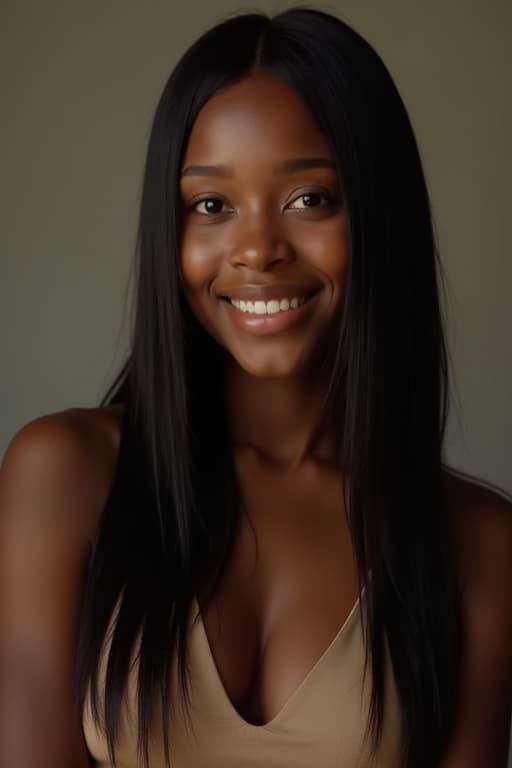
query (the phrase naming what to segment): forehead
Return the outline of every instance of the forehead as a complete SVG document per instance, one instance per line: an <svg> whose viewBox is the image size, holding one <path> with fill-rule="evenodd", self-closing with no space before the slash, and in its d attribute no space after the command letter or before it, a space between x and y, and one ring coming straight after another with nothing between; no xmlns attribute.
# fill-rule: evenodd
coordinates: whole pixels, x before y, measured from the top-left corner
<svg viewBox="0 0 512 768"><path fill-rule="evenodd" d="M256 73L239 82L216 93L201 109L193 125L189 138L185 155L185 162L199 162L207 158L220 162L238 153L272 157L277 154L292 156L311 153L331 156L330 148L311 111L294 89L278 77L268 73Z"/></svg>

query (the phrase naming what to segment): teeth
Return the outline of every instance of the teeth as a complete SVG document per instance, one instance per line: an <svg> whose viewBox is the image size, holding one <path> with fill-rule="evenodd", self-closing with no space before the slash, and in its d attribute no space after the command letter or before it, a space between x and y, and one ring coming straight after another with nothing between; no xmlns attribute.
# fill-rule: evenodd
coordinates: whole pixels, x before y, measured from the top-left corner
<svg viewBox="0 0 512 768"><path fill-rule="evenodd" d="M268 314L274 314L296 308L302 305L307 300L303 297L294 297L290 300L284 298L280 300L272 300L267 302L261 301L245 301L234 299L230 299L231 304L244 313L250 313L259 315Z"/></svg>

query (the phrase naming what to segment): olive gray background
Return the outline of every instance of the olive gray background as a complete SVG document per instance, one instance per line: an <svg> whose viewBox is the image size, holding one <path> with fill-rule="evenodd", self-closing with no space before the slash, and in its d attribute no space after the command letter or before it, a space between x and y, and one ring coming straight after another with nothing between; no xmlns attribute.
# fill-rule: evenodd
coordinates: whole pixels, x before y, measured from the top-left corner
<svg viewBox="0 0 512 768"><path fill-rule="evenodd" d="M170 1L91 0L88 4L71 0L3 0L0 27L2 110L0 149L2 169L0 307L0 398L0 456L16 429L36 416L64 408L97 404L123 359L128 339L130 283L144 156L153 111L162 88L178 56L207 27L234 12L260 9L271 12L290 6L290 2L193 2L174 4ZM512 422L509 396L512 391L510 287L511 221L507 213L506 185L511 177L510 158L505 157L505 137L512 135L510 92L512 63L510 54L511 6L508 0L341 0L329 3L314 3L310 5L335 13L354 25L379 51L401 91L416 131L432 199L439 245L447 282L447 327L452 366L453 401L446 444L446 458L454 465L512 493Z"/></svg>
<svg viewBox="0 0 512 768"><path fill-rule="evenodd" d="M291 2L255 2L248 4L225 0L180 3L134 0L3 0L0 9L0 67L2 115L0 124L1 212L0 241L0 457L14 432L31 418L64 408L97 404L121 363L127 347L134 240L145 150L151 118L162 88L177 57L208 26L239 10L279 11ZM432 198L438 241L447 281L447 328L452 367L452 406L446 444L446 458L454 466L512 493L512 437L511 288L512 219L510 212L511 157L506 155L505 138L512 135L511 73L512 4L507 0L343 0L329 3L309 3L350 21L379 51L402 93L416 132Z"/></svg>

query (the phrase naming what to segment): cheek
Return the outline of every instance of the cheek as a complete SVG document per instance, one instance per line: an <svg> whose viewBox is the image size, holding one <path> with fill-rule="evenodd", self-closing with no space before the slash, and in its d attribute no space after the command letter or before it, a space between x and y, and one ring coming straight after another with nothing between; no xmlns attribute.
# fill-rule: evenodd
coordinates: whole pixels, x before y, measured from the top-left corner
<svg viewBox="0 0 512 768"><path fill-rule="evenodd" d="M204 236L199 237L195 234L184 232L182 236L180 250L180 273L184 296L194 317L210 335L216 337L215 328L211 318L212 298L211 286L218 274L221 262L220 256L216 255L218 249L212 248L211 238Z"/></svg>
<svg viewBox="0 0 512 768"><path fill-rule="evenodd" d="M300 233L297 239L297 248L305 254L310 264L323 275L326 281L331 284L332 288L335 293L343 292L350 259L350 252L348 234L348 229L344 215L325 222L323 227L316 229L312 228L307 232Z"/></svg>
<svg viewBox="0 0 512 768"><path fill-rule="evenodd" d="M220 260L215 254L216 250L212 246L211 238L206 235L198 236L185 231L181 239L180 254L180 266L181 276L185 290L188 295L194 295L208 288L218 271Z"/></svg>

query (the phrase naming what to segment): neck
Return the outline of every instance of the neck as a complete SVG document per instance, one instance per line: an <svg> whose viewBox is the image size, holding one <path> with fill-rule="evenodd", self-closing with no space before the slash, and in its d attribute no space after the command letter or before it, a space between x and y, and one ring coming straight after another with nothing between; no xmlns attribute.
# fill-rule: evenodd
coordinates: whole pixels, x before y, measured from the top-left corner
<svg viewBox="0 0 512 768"><path fill-rule="evenodd" d="M227 414L235 447L248 447L253 449L262 457L289 470L293 470L310 461L339 466L339 442L341 423L331 423L330 429L326 424L321 404L326 390L327 381L314 374L283 379L259 378L247 373L230 357L226 366L226 402Z"/></svg>

